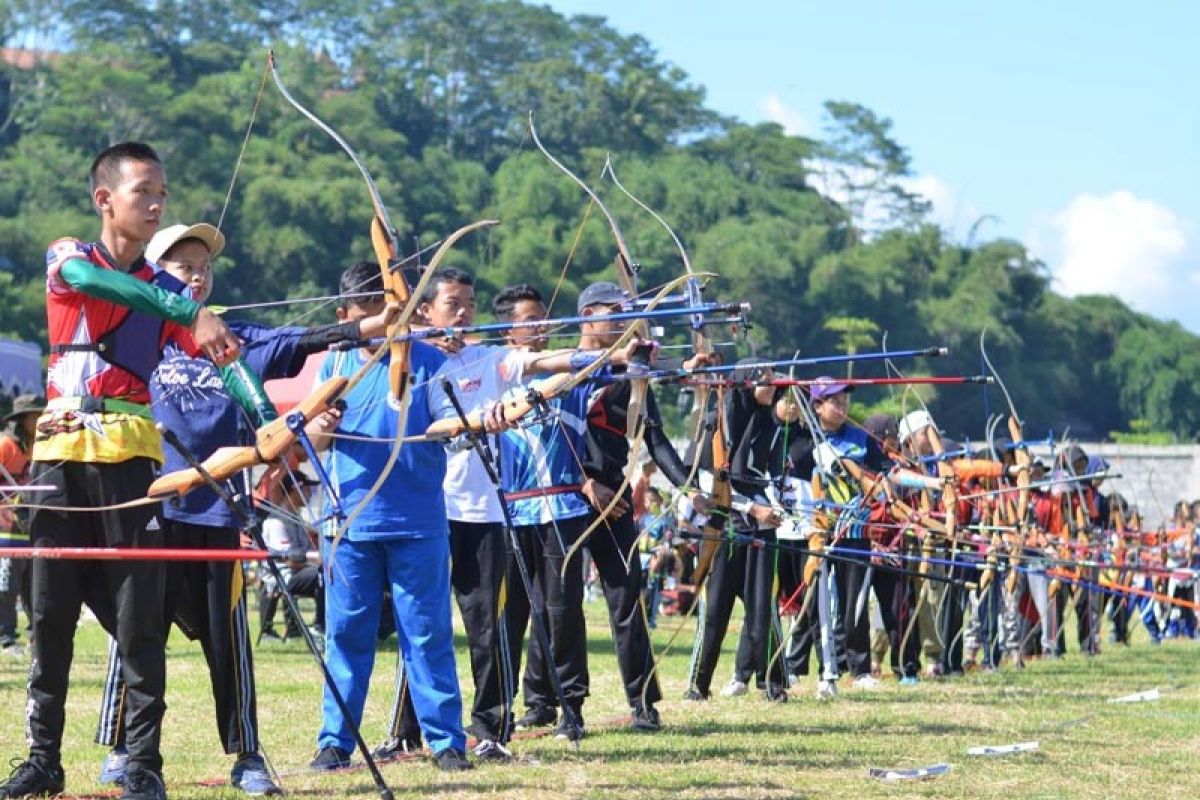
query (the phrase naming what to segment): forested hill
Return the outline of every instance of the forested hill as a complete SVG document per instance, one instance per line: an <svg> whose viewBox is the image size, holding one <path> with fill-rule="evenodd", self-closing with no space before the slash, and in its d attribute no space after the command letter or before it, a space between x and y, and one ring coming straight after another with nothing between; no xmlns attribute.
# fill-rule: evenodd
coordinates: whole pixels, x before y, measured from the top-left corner
<svg viewBox="0 0 1200 800"><path fill-rule="evenodd" d="M1051 291L1049 271L1015 241L953 242L929 220L924 201L903 191L909 155L892 137L889 120L852 102L830 102L821 140L787 136L778 125L747 125L707 108L703 89L657 55L652 41L618 34L599 17L565 17L536 5L478 0L286 0L268 3L251 0L10 0L0 12L0 37L5 49L0 99L0 334L45 342L41 272L46 244L59 236L95 237L97 226L85 189L85 169L99 148L129 138L149 141L164 155L171 187L168 222L218 221L260 86L267 47L275 48L283 77L298 98L340 131L366 160L410 252L477 218L498 216L504 225L459 244L451 261L477 273L485 302L497 287L521 280L552 289L567 270L555 309L568 310L585 280L612 275L613 239L582 193L531 146L526 120L531 109L547 147L600 191L624 230L647 287L681 273L680 259L664 230L599 175L608 153L624 185L670 222L686 244L697 269L718 273L708 295L752 302L758 355L816 354L877 347L885 331L890 347L950 346L950 358L900 368L947 374L980 372L979 333L986 326L990 353L1033 433L1069 426L1082 437L1140 426L1190 439L1198 429L1200 366L1196 339L1181 328L1133 312L1113 297L1065 298ZM370 255L368 194L350 159L266 86L222 226L231 243L219 263L215 301L227 304L331 293L349 260ZM946 430L979 438L986 415L982 389L947 387L936 397L934 410ZM282 323L303 311L293 306L266 318ZM884 403L888 395L863 391L859 399ZM992 388L987 407L999 411L1003 398ZM813 188L836 186L834 202ZM882 374L865 364L856 375Z"/></svg>

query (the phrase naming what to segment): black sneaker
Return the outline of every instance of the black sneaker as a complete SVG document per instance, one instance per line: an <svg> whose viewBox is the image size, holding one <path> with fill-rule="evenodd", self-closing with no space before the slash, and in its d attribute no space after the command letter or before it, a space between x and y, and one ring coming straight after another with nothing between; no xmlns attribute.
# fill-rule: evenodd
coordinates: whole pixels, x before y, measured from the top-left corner
<svg viewBox="0 0 1200 800"><path fill-rule="evenodd" d="M16 798L45 795L54 795L62 793L64 789L64 772L60 765L46 766L37 761L31 760L21 761L14 759L10 764L13 768L7 780L0 787L0 798Z"/></svg>
<svg viewBox="0 0 1200 800"><path fill-rule="evenodd" d="M257 642L259 644L266 642L280 643L284 639L272 628L265 628L260 631Z"/></svg>
<svg viewBox="0 0 1200 800"><path fill-rule="evenodd" d="M423 748L420 739L391 738L372 750L372 757L378 762L386 762L395 760L409 754L420 752Z"/></svg>
<svg viewBox="0 0 1200 800"><path fill-rule="evenodd" d="M524 715L516 721L515 726L517 730L523 730L553 725L558 720L558 715L554 707L541 705L530 707Z"/></svg>
<svg viewBox="0 0 1200 800"><path fill-rule="evenodd" d="M241 755L232 767L230 782L232 786L251 796L272 796L283 795L282 791L275 781L262 755L257 753Z"/></svg>
<svg viewBox="0 0 1200 800"><path fill-rule="evenodd" d="M695 702L703 702L710 699L710 695L694 687L690 687L683 695L684 700Z"/></svg>
<svg viewBox="0 0 1200 800"><path fill-rule="evenodd" d="M764 691L765 699L769 702L782 704L788 702L788 694L786 690L779 686L771 686Z"/></svg>
<svg viewBox="0 0 1200 800"><path fill-rule="evenodd" d="M120 796L120 800L166 800L167 796L162 777L155 772L131 765L127 772L124 793Z"/></svg>
<svg viewBox="0 0 1200 800"><path fill-rule="evenodd" d="M312 769L320 771L329 771L347 768L350 764L351 753L335 746L326 746L318 751L309 765Z"/></svg>
<svg viewBox="0 0 1200 800"><path fill-rule="evenodd" d="M576 742L584 738L586 734L582 712L578 709L572 709L572 714L563 713L553 732L554 738Z"/></svg>
<svg viewBox="0 0 1200 800"><path fill-rule="evenodd" d="M634 730L646 732L658 732L661 728L661 722L659 714L652 704L644 706L639 705L632 708L632 715L630 726Z"/></svg>
<svg viewBox="0 0 1200 800"><path fill-rule="evenodd" d="M467 759L464 752L451 748L447 748L438 753L434 757L434 762L438 769L442 771L464 771L473 769L474 767Z"/></svg>

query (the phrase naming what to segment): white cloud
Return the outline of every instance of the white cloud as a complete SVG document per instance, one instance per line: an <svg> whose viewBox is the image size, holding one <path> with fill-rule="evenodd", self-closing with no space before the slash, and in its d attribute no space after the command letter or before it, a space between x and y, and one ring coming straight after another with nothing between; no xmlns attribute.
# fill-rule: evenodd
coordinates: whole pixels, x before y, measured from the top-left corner
<svg viewBox="0 0 1200 800"><path fill-rule="evenodd" d="M789 106L775 93L771 93L759 102L759 110L768 121L779 124L786 134L794 136L812 136L816 129L804 116L801 112Z"/></svg>
<svg viewBox="0 0 1200 800"><path fill-rule="evenodd" d="M931 205L929 220L944 230L951 239L964 239L971 235L972 230L985 216L976 205L964 197L946 181L932 173L905 178L895 181L902 189L927 199ZM849 198L848 184L865 184L871 180L871 173L864 168L848 167L818 160L812 160L805 163L810 171L809 182L820 194L844 205ZM861 218L856 222L868 232L880 232L888 222L885 208L877 199L869 202L861 210ZM980 235L987 234L985 229Z"/></svg>
<svg viewBox="0 0 1200 800"><path fill-rule="evenodd" d="M1137 310L1190 323L1192 292L1180 290L1200 282L1200 267L1195 260L1197 252L1189 223L1164 205L1121 189L1105 195L1079 194L1063 209L1029 233L1027 244L1048 262L1057 281L1056 288L1066 294L1112 294L1120 297Z"/></svg>
<svg viewBox="0 0 1200 800"><path fill-rule="evenodd" d="M971 233L971 229L985 216L976 205L962 196L958 191L936 175L926 174L900 180L899 183L908 191L922 196L931 203L931 220L953 238L968 237Z"/></svg>

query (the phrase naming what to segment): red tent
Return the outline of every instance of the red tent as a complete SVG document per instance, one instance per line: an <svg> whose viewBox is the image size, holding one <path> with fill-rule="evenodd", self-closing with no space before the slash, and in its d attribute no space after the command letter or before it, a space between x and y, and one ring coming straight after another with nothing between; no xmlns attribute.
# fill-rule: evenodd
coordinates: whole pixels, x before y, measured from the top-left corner
<svg viewBox="0 0 1200 800"><path fill-rule="evenodd" d="M319 368L327 356L326 351L310 355L300 373L291 378L266 381L264 386L270 399L276 407L281 415L285 414L310 393L316 385Z"/></svg>

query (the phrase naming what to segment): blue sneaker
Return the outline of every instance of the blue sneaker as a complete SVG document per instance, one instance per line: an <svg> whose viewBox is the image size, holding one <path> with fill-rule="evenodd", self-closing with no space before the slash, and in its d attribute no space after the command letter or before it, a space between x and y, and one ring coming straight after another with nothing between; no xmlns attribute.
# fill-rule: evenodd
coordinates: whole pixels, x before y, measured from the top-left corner
<svg viewBox="0 0 1200 800"><path fill-rule="evenodd" d="M231 785L249 795L256 796L281 795L282 791L273 779L262 756L258 753L242 755L234 765L231 772Z"/></svg>
<svg viewBox="0 0 1200 800"><path fill-rule="evenodd" d="M919 678L916 676L905 676L900 679L899 684L901 686L910 687L919 685Z"/></svg>
<svg viewBox="0 0 1200 800"><path fill-rule="evenodd" d="M128 758L128 752L124 746L118 746L111 749L106 755L102 763L101 771L98 778L98 782L105 785L112 784L119 786L125 786Z"/></svg>

